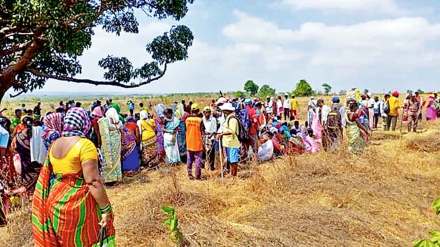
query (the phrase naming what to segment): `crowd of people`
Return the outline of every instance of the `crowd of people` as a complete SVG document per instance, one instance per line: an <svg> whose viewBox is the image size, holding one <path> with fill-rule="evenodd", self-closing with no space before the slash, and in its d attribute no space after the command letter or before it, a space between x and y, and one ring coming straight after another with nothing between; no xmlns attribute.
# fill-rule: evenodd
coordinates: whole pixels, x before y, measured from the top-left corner
<svg viewBox="0 0 440 247"><path fill-rule="evenodd" d="M436 93L423 100L418 93L410 93L401 101L399 92L395 91L381 98L366 91L362 93L357 89L351 89L343 102L339 96L332 97L329 105L324 99L311 97L301 118L299 103L295 97L288 95L263 98L235 98L219 97L207 105L182 101L167 106L161 103L154 105L135 104L133 100L127 102L128 113L121 112L121 106L109 99L104 102L96 100L85 110L80 102L60 102L57 108L42 115L42 106L39 102L31 111L24 106L15 110L13 119L7 119L4 109L0 113L0 192L1 196L0 225L6 225L6 215L23 200L31 200L33 205L33 230L36 243L39 247L49 243L59 243L68 246L78 241L85 247L104 240L114 242L114 233L112 208L105 191L105 185L112 186L122 183L125 176L132 176L142 170L155 169L163 164L174 166L186 162L188 178L192 180L204 180L203 169L218 170L221 176L237 177L239 165L254 161L265 162L282 156L338 150L346 138L349 152L356 155L362 153L373 130L377 129L382 121L384 131L395 131L400 119L400 126L407 125L408 131L417 131L418 123L424 118L429 121L436 120L440 113L440 100Z"/></svg>

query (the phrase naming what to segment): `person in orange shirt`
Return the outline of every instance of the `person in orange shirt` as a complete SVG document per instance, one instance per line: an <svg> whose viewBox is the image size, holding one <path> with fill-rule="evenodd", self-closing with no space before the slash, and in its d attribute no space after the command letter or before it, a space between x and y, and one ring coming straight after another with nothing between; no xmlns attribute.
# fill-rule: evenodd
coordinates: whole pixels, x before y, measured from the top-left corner
<svg viewBox="0 0 440 247"><path fill-rule="evenodd" d="M202 123L202 119L199 114L200 110L198 104L192 104L191 109L191 115L187 118L185 122L186 128L186 135L187 157L187 166L188 176L190 180L194 179L193 173L192 171L193 163L195 163L195 179L200 180L201 178L202 159L203 153L203 136L204 128Z"/></svg>

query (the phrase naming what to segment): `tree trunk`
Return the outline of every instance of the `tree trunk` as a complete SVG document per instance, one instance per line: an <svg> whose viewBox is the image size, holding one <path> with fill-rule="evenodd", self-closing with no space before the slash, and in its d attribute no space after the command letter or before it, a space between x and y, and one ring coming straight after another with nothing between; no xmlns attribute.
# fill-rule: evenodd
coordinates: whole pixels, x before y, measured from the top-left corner
<svg viewBox="0 0 440 247"><path fill-rule="evenodd" d="M3 98L8 90L11 86L11 83L6 83L8 82L1 81L0 88L0 103L2 103Z"/></svg>

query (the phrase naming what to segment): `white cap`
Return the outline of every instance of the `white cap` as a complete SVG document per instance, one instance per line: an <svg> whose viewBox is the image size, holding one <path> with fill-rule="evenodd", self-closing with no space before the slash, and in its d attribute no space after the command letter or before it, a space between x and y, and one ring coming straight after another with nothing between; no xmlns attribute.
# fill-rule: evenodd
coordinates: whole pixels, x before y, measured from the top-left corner
<svg viewBox="0 0 440 247"><path fill-rule="evenodd" d="M223 111L235 111L235 109L232 105L231 103L224 103L221 107L220 105L220 109Z"/></svg>
<svg viewBox="0 0 440 247"><path fill-rule="evenodd" d="M216 105L223 104L227 103L227 99L223 97L222 97L218 99L216 103Z"/></svg>

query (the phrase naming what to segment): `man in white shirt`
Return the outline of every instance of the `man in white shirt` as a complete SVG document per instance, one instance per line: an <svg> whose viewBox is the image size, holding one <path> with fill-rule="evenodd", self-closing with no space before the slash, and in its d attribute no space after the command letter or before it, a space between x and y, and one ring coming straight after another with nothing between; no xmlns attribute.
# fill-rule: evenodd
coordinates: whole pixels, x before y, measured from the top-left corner
<svg viewBox="0 0 440 247"><path fill-rule="evenodd" d="M288 94L285 94L285 99L283 103L284 113L284 119L285 121L289 121L290 119L290 115L291 105L290 101L289 96Z"/></svg>
<svg viewBox="0 0 440 247"><path fill-rule="evenodd" d="M265 107L265 111L266 113L268 118L271 118L273 115L273 102L270 97L267 97L264 107Z"/></svg>
<svg viewBox="0 0 440 247"><path fill-rule="evenodd" d="M367 95L368 101L367 105L369 113L369 121L370 129L372 130L374 127L374 121L373 121L375 113L374 114L374 109L375 101L371 94L372 93L368 93Z"/></svg>
<svg viewBox="0 0 440 247"><path fill-rule="evenodd" d="M379 120L382 116L384 113L384 102L381 100L380 100L378 96L375 96L374 99L373 110L374 114L373 121L373 125L374 129L376 129L378 128L378 124Z"/></svg>
<svg viewBox="0 0 440 247"><path fill-rule="evenodd" d="M216 135L218 130L218 122L216 118L211 114L211 108L208 106L204 108L203 112L203 116L202 120L204 128L204 135L203 139L205 148L206 156L206 158L211 170L214 170L215 168L216 146L217 147Z"/></svg>

